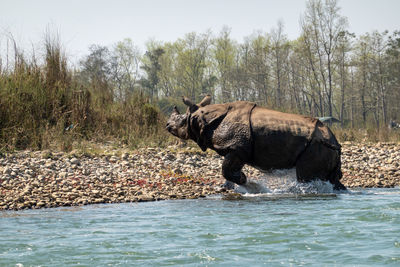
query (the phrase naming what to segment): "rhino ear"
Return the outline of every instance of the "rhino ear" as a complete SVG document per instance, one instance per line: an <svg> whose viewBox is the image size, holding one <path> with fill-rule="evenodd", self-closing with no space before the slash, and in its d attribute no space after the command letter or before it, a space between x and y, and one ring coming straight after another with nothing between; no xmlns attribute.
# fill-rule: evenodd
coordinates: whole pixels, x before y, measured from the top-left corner
<svg viewBox="0 0 400 267"><path fill-rule="evenodd" d="M180 114L179 110L178 110L177 106L174 106L173 108L173 112L172 113Z"/></svg>
<svg viewBox="0 0 400 267"><path fill-rule="evenodd" d="M207 94L209 95L206 95L203 99L198 105L201 107L203 107L210 104L211 102L211 95Z"/></svg>
<svg viewBox="0 0 400 267"><path fill-rule="evenodd" d="M199 107L195 104L193 104L193 102L189 99L188 98L183 96L182 99L184 104L188 106L189 108L190 113L191 113L195 112L198 108Z"/></svg>

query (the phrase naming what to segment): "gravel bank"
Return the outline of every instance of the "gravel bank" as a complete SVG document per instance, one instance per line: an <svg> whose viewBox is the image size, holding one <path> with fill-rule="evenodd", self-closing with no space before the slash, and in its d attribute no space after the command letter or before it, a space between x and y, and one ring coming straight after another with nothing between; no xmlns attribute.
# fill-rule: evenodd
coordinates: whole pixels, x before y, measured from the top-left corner
<svg viewBox="0 0 400 267"><path fill-rule="evenodd" d="M388 188L393 187L400 186L400 144L392 143L358 144L346 142L342 144L342 170L343 174L342 183L349 188L360 187L366 188L375 187L384 187Z"/></svg>
<svg viewBox="0 0 400 267"><path fill-rule="evenodd" d="M192 148L178 149L174 146L166 149L150 148L130 152L112 151L114 155L92 156L77 153L47 152L34 152L24 151L0 157L0 210L53 207L83 205L95 203L110 203L163 200L168 199L200 198L208 195L226 193L220 186L225 182L221 175L221 168L222 158L214 153L204 153ZM343 143L342 169L344 176L342 181L346 187L392 187L400 185L400 145L391 143L365 144ZM247 166L245 170L249 177L256 177L261 175L258 171Z"/></svg>

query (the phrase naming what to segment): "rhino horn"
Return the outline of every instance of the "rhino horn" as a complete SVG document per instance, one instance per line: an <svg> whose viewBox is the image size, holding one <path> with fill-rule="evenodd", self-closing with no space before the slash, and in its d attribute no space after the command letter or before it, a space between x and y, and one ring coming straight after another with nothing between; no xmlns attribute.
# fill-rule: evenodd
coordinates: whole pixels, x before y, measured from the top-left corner
<svg viewBox="0 0 400 267"><path fill-rule="evenodd" d="M183 103L189 107L193 107L191 106L196 105L188 98L184 96L182 96Z"/></svg>
<svg viewBox="0 0 400 267"><path fill-rule="evenodd" d="M210 104L211 102L211 95L207 94L209 95L206 95L203 99L198 105L201 107L203 107Z"/></svg>

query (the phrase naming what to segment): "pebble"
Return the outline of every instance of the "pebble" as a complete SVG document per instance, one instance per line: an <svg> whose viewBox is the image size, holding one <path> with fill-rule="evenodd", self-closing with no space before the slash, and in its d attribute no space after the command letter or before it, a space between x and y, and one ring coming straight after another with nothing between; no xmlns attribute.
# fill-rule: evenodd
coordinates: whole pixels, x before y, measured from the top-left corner
<svg viewBox="0 0 400 267"><path fill-rule="evenodd" d="M346 142L342 144L342 170L343 174L342 183L349 188L358 187L368 188L369 187L384 187L388 188L398 186L400 186L400 174L399 170L400 154L400 144L396 143L356 143Z"/></svg>
<svg viewBox="0 0 400 267"><path fill-rule="evenodd" d="M222 157L211 151L203 152L197 149L172 146L164 149L158 148L142 148L135 151L125 152L121 154L114 150L114 155L80 156L75 151L69 155L59 152L44 151L40 152L21 151L0 157L0 210L13 209L29 209L84 205L96 203L109 203L155 201L169 199L179 199L198 198L220 193L227 195L228 199L237 197L232 191L220 188L225 181L221 174ZM349 188L358 187L392 187L400 185L400 145L393 143L363 144L347 142L342 145L342 170L343 174L342 183ZM261 174L256 169L246 166L245 171L249 177L256 177Z"/></svg>
<svg viewBox="0 0 400 267"><path fill-rule="evenodd" d="M78 159L74 157L74 159L73 157L70 161L70 163L75 165L79 165L80 163L79 159Z"/></svg>
<svg viewBox="0 0 400 267"><path fill-rule="evenodd" d="M61 152L54 152L46 151L38 152L22 151L0 157L0 210L12 209L45 208L64 206L86 205L96 203L110 203L164 200L172 198L177 199L200 197L200 194L215 194L220 192L220 185L224 182L219 171L206 174L205 169L196 169L192 166L198 161L210 161L209 153L204 153L192 157L193 152L185 151L182 155L183 162L187 156L191 163L183 165L173 163L177 156L176 148L168 149L151 148L138 150L130 153L122 153L120 157L114 156L120 153L115 152L113 156L106 155L98 156L79 156L77 151L71 152L69 156ZM193 186L199 184L209 184L214 186L204 189Z"/></svg>

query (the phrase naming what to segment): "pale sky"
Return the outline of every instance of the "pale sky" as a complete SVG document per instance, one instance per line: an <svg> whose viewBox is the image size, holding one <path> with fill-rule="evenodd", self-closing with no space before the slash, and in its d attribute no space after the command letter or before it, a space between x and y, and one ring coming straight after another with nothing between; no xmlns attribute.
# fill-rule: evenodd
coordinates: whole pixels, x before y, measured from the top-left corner
<svg viewBox="0 0 400 267"><path fill-rule="evenodd" d="M300 36L299 18L305 10L305 0L181 0L73 0L0 0L0 49L4 50L5 44L4 32L11 32L19 45L28 50L42 42L45 31L48 26L52 32L58 31L62 42L68 55L72 57L80 57L88 53L88 47L92 44L111 45L126 38L131 38L135 44L143 50L147 41L153 39L160 41L174 41L190 32L202 33L210 29L215 35L225 26L231 27L231 37L240 42L246 37L258 30L268 32L277 25L278 20L283 20L285 27L285 32L291 40ZM375 30L381 31L386 30L392 31L400 29L400 0L338 0L342 15L348 18L350 31L358 35Z"/></svg>

